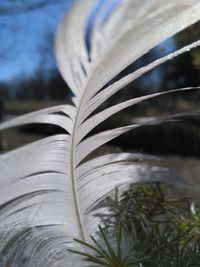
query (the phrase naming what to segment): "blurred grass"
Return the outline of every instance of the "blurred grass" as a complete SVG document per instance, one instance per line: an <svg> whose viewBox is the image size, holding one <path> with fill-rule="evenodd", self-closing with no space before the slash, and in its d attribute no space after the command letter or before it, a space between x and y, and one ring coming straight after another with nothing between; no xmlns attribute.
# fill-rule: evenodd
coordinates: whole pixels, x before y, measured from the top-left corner
<svg viewBox="0 0 200 267"><path fill-rule="evenodd" d="M67 103L66 100L62 100L64 101L29 101L20 102L18 101L8 101L4 102L4 110L5 114L22 114L37 110L57 105L65 104Z"/></svg>
<svg viewBox="0 0 200 267"><path fill-rule="evenodd" d="M159 102L158 100L155 100L155 106L153 101L149 102L150 103L145 102L137 106L135 106L134 111L135 109L134 115L138 115L147 116L155 116L159 114L165 114L172 111L172 110L176 112L200 110L199 104L198 102L190 101L186 99L182 99L181 98L177 99L172 99L174 100L167 99L164 101ZM45 108L57 105L67 104L69 103L65 98L62 102L62 100L56 101L6 101L4 102L4 106L5 114L21 114L26 113L44 108ZM127 111L128 112L125 111L126 115L128 116L132 116L133 114Z"/></svg>

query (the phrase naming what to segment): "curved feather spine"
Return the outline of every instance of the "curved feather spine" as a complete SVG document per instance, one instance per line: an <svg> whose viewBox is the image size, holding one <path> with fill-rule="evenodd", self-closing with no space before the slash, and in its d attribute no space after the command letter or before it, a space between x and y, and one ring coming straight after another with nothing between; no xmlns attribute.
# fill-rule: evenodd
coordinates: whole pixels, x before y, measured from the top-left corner
<svg viewBox="0 0 200 267"><path fill-rule="evenodd" d="M91 66L90 71L86 73L88 74L85 80L84 85L81 89L81 91L79 87L79 91L77 95L77 99L76 103L77 107L77 111L72 132L72 138L70 150L71 154L70 159L71 170L73 187L73 191L75 196L74 201L75 199L76 212L79 219L79 224L81 231L81 236L83 237L84 228L81 216L81 212L80 210L78 198L75 198L78 194L76 186L76 178L74 172L74 171L76 167L75 161L76 163L76 153L78 153L77 146L77 139L78 135L79 127L81 124L81 115L84 109L84 103L86 103L93 95L96 89L96 91L101 88L99 84L93 91L93 87L92 85L94 81L94 77L96 77L99 73L98 65L102 63L102 57L100 58L95 58L95 61L90 64ZM178 30L183 28L187 26L187 22L184 22L183 25L178 24ZM193 23L197 20L197 16L193 16L195 17L191 19L191 23ZM103 57L105 60L107 50L103 52ZM60 68L63 73L63 64L61 61ZM172 34L170 31L166 34L166 38ZM197 5L197 1L193 1L196 5ZM176 32L176 29L171 32ZM86 1L87 4L90 1ZM123 4L126 1L122 1ZM83 63L87 64L87 61ZM127 2L127 6L129 5ZM146 50L144 50L145 54ZM65 76L66 78L66 74L65 72ZM58 57L61 58L61 56ZM82 90L82 95L81 93ZM75 96L76 98L76 93Z"/></svg>
<svg viewBox="0 0 200 267"><path fill-rule="evenodd" d="M80 132L89 120L87 115L84 120L82 115L88 103L92 104L102 87L128 64L144 54L152 47L172 34L195 22L199 17L200 5L197 0L184 0L179 3L173 0L154 0L150 1L142 0L120 0L126 10L131 5L130 12L137 9L138 13L134 18L132 26L126 20L124 31L120 32L120 39L115 36L116 30L122 21L123 15L119 8L115 27L114 21L106 21L104 25L104 31L100 34L101 19L97 24L95 29L96 33L92 45L97 47L97 42L105 37L113 36L113 40L109 40L100 46L102 50L99 55L97 49L92 55L92 62L88 60L84 42L85 24L89 10L93 4L94 0L80 0L69 15L70 24L67 18L63 24L63 30L69 33L57 40L61 72L75 94L76 114L72 113L69 120L69 135L55 136L51 138L51 142L57 142L50 149L46 139L40 143L46 145L46 150L40 152L41 159L37 154L38 151L34 151L36 159L29 158L28 168L22 168L30 149L36 148L35 144L27 148L22 158L19 154L25 151L17 150L17 155L21 161L21 165L18 169L17 175L4 169L3 174L8 181L2 179L8 188L1 188L1 203L7 204L7 208L0 212L1 218L8 220L14 228L22 217L26 222L25 227L29 226L30 218L24 211L31 212L31 225L34 229L39 226L45 229L39 238L38 232L24 234L29 238L21 236L20 242L24 240L24 244L19 244L18 249L28 246L34 250L30 257L37 259L37 254L41 254L36 266L43 267L51 263L51 266L58 266L55 260L51 258L51 253L56 255L57 250L65 249L71 245L73 236L87 241L89 220L87 216L90 209L99 199L103 199L107 193L121 183L131 183L139 180L131 178L131 171L137 175L137 171L145 165L130 166L129 171L122 169L123 181L117 174L122 165L114 164L115 169L113 173L109 165L103 164L94 170L88 167L85 175L79 180L78 172L83 160L91 151L117 136L129 130L142 125L132 125L102 132L98 136L94 135L89 139L82 140L86 135ZM153 16L163 19L157 15L167 10L165 25L171 21L175 29L169 28L166 33L155 40L154 36L156 33L154 27L152 35L153 42L151 42L151 34L148 32L143 42L150 38L142 50L136 42L134 47L135 51L130 51L131 43L128 34L134 37L134 25L137 25L136 35L140 37L147 29L141 29L146 22L146 15L149 20ZM178 11L182 12L183 22L179 19L176 25L174 16L172 21L167 17L171 7L176 6ZM126 59L129 54L113 53L112 49L116 42L115 51L121 51L118 42L124 45L124 49L130 52L130 58ZM96 188L90 197L90 193L96 184L101 185L101 173L105 183L101 187L101 192ZM114 62L118 62L114 69L106 63L107 56ZM43 250L38 251L43 238L47 239L49 243L44 245ZM65 142L66 137L67 143L62 148L61 155L57 148ZM159 9L149 11L152 3ZM148 68L142 70L134 76L142 75ZM112 86L112 93L121 86L115 84L115 90ZM5 128L18 123L4 124ZM123 32L128 39L123 43ZM14 153L10 154L11 162L15 163L12 157ZM119 60L120 54L123 60L122 65ZM91 139L94 147L89 148ZM152 25L160 24L155 20ZM50 155L46 162L47 151ZM109 182L109 188L106 187L106 182ZM28 118L33 121L37 117ZM59 160L61 161L63 170L61 168ZM63 213L70 208L70 212ZM172 10L171 16L176 13ZM126 77L128 83L130 77ZM20 188L25 184L26 188ZM64 257L67 263L66 253ZM95 122L90 130L94 128ZM55 168L53 173L51 167ZM44 118L38 117L41 121ZM93 163L87 160L88 164ZM17 260L22 256L18 255ZM47 116L51 117L47 111ZM86 202L82 202L86 197ZM104 97L103 102L108 95ZM26 118L21 121L25 122ZM53 232L52 226L55 227ZM49 257L47 263L45 261Z"/></svg>

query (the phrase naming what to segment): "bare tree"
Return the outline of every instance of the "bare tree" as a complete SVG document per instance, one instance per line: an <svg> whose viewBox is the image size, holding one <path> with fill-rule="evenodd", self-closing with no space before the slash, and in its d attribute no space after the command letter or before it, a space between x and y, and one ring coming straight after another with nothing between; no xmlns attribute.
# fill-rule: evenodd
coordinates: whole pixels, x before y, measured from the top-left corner
<svg viewBox="0 0 200 267"><path fill-rule="evenodd" d="M30 12L36 9L38 9L43 8L50 5L56 5L64 2L64 0L31 0L27 1L21 0L1 0L0 11L0 16L5 15L9 15L18 14L26 12ZM74 0L68 0L71 2Z"/></svg>

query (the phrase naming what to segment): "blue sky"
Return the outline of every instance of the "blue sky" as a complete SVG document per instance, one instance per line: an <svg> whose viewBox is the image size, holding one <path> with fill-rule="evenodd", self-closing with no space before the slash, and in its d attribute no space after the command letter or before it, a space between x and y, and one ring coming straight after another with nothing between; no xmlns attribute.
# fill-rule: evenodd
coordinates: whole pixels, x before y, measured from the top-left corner
<svg viewBox="0 0 200 267"><path fill-rule="evenodd" d="M46 35L50 32L55 32L59 22L62 17L69 6L71 0L66 0L61 4L48 6L44 8L21 14L15 15L0 16L0 30L1 34L0 47L0 82L12 80L21 75L25 75L27 76L34 72L38 65L40 60L40 57L38 52L39 48L45 41Z"/></svg>
<svg viewBox="0 0 200 267"><path fill-rule="evenodd" d="M63 0L63 4L58 4L50 5L44 8L17 15L0 16L0 30L1 34L0 47L0 82L13 81L20 77L28 77L36 70L39 64L41 64L41 54L38 52L40 47L45 44L45 42L48 33L55 33L59 23L64 14L69 7L73 0ZM164 54L173 50L173 42L171 38L164 45L165 49ZM116 4L119 0L110 0L110 7ZM100 5L102 0L98 0ZM163 54L161 51L160 56ZM108 11L112 9L108 9Z"/></svg>

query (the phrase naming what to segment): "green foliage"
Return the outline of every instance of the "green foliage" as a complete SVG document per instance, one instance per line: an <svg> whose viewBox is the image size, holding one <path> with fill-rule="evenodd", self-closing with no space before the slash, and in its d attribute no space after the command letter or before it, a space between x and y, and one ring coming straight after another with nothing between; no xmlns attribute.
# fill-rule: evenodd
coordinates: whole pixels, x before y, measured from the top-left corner
<svg viewBox="0 0 200 267"><path fill-rule="evenodd" d="M115 200L110 201L114 215L110 217L110 225L107 220L104 228L99 227L99 238L91 237L91 244L75 240L84 246L84 252L72 251L79 254L90 264L85 266L96 267L104 266L108 267L196 267L200 266L200 209L195 207L189 199L181 197L175 198L168 188L158 184L137 186L132 187L123 194L122 198L118 199L118 192Z"/></svg>
<svg viewBox="0 0 200 267"><path fill-rule="evenodd" d="M107 236L104 230L99 226L100 236L103 241L103 245L98 241L95 238L91 237L93 244L86 243L79 240L74 240L81 244L85 247L90 250L90 253L81 252L70 250L72 252L82 255L87 262L95 263L97 265L88 265L94 267L106 266L107 267L133 267L142 266L141 262L147 263L151 263L151 259L150 259L149 255L144 255L144 252L147 252L149 249L152 236L150 235L146 237L144 241L138 240L136 243L132 236L128 236L122 227L116 228L115 236L115 240L110 241Z"/></svg>

